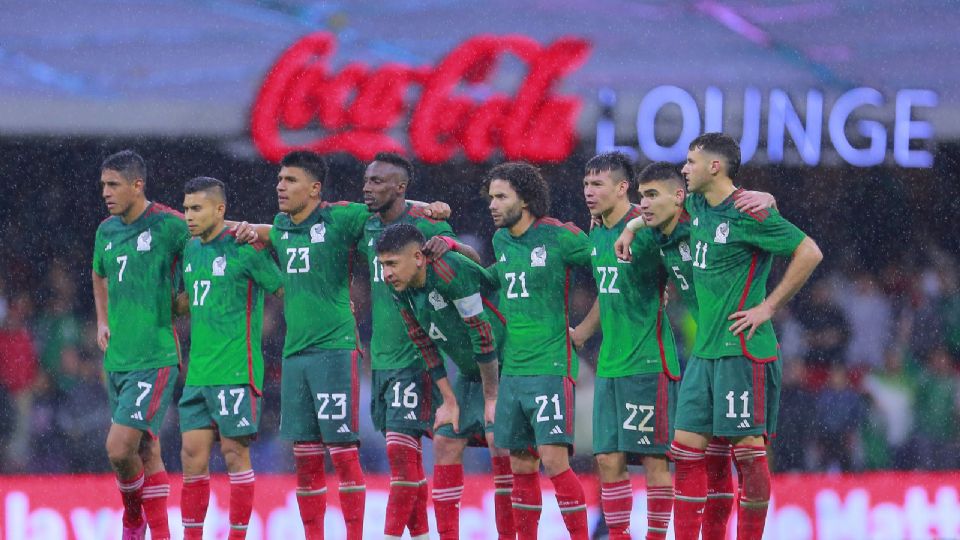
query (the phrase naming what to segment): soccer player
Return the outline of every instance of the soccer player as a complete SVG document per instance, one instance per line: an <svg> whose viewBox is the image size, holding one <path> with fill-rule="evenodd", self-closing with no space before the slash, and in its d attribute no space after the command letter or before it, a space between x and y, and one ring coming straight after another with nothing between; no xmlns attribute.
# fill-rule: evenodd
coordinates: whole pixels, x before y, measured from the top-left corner
<svg viewBox="0 0 960 540"><path fill-rule="evenodd" d="M194 237L185 247L182 265L186 291L181 297L183 311L191 314L191 349L186 381L179 405L182 439L183 487L181 504L185 540L202 540L204 520L209 502L209 457L217 433L230 478L229 540L245 538L253 503L255 477L251 466L249 446L258 429L262 404L261 393L264 367L261 343L264 291L282 297L281 275L271 255L260 245L238 244L224 222L226 203L224 183L214 178L198 177L185 184L184 210L189 230Z"/></svg>
<svg viewBox="0 0 960 540"><path fill-rule="evenodd" d="M413 224L426 238L439 237L435 242L455 242L453 232L448 223L426 217L423 208L406 201L406 189L414 179L414 168L406 158L394 153L378 153L365 170L363 190L364 201L373 216L367 221L360 247L369 264L371 280L372 325L371 350L372 384L371 409L374 425L385 434L391 474L391 481L384 532L386 538L399 538L408 527L412 539L426 538L428 533L427 511L428 486L423 468L421 436L432 435L434 406L441 396L448 409L454 405L452 389L447 381L432 381L421 354L407 334L405 325L400 313L394 304L392 288L385 283L376 250L376 243L387 226L397 223ZM480 257L468 246L460 244L457 248L476 261Z"/></svg>
<svg viewBox="0 0 960 540"><path fill-rule="evenodd" d="M376 247L384 281L395 289L394 299L401 312L409 334L427 362L434 380L440 380L447 376L438 351L442 352L458 366L459 373L454 387L455 401L459 410L458 430L449 424L439 427L434 436L435 461L433 495L438 532L442 540L459 539L459 510L463 487L463 452L468 445L488 447L492 457L496 490L495 501L496 523L500 539L516 538L510 500L512 481L509 452L494 446L493 427L498 386L497 347L502 344L504 325L503 318L482 293L488 280L483 268L459 253L449 252L438 259L429 260L424 252L425 238L415 226L404 222L388 227L381 236Z"/></svg>
<svg viewBox="0 0 960 540"><path fill-rule="evenodd" d="M97 318L97 342L103 353L112 414L112 423L106 441L107 454L116 475L124 506L122 539L143 540L148 523L153 540L170 539L166 505L170 485L161 457L158 436L165 412L171 400L180 362L179 345L173 327L173 308L177 283L178 260L190 235L182 214L145 198L147 167L142 157L129 149L107 157L102 163L100 179L102 195L110 215L97 229L93 257L93 287Z"/></svg>
<svg viewBox="0 0 960 540"><path fill-rule="evenodd" d="M494 167L487 175L484 189L490 200L489 206L497 231L492 239L496 261L492 269L500 286L499 308L507 320L506 336L502 354L504 361L496 410L495 445L510 450L514 479L513 504L515 525L521 540L536 538L542 499L539 482L539 468L541 461L554 486L565 524L573 539L586 539L588 534L584 492L579 480L568 464L573 442L574 412L574 386L579 364L570 340L567 304L571 267L590 265L591 244L587 236L575 226L546 216L549 206L549 187L538 170L525 162L509 162Z"/></svg>
<svg viewBox="0 0 960 540"><path fill-rule="evenodd" d="M627 463L640 461L644 466L647 489L648 540L666 538L673 502L673 487L667 459L680 376L675 343L664 309L665 276L656 253L657 248L651 236L641 235L633 244L633 261L618 260L613 245L628 221L640 215L640 208L630 203L628 195L633 174L632 164L624 154L613 152L598 155L587 162L583 181L586 203L592 216L602 221L591 229L593 271L598 289L597 305L574 331L574 342L580 344L601 328L604 336L598 356L593 409L593 442L601 483L601 503L611 540L628 540L633 498Z"/></svg>
<svg viewBox="0 0 960 540"><path fill-rule="evenodd" d="M694 348L681 385L674 442L670 451L676 461L675 502L676 533L678 540L697 539L707 492L704 454L711 435L726 437L733 443L734 459L742 476L742 493L739 500L738 539L761 540L771 488L765 446L768 427L776 424L781 366L771 316L801 288L823 257L816 243L772 208L758 212L741 213L733 206L739 190L734 184L740 164L740 148L732 138L718 133L707 133L691 141L683 172L690 194L685 203L691 219L690 238L694 284L699 306L698 326ZM767 295L766 284L773 256L791 256L791 260L780 283ZM766 363L773 363L773 373L769 376Z"/></svg>
<svg viewBox="0 0 960 540"><path fill-rule="evenodd" d="M675 166L667 162L655 162L644 168L637 177L638 191L641 196L640 207L642 216L630 221L616 243L617 257L630 261L632 255L648 255L632 253L628 247L633 242L635 229L640 237L652 238L658 248L658 255L664 268L694 320L698 317L698 304L693 281L693 260L690 248L690 219L684 208L686 193L684 180ZM721 437L713 437L706 448L705 459L707 474L707 498L703 512L702 535L704 540L720 540L726 537L727 522L732 509L734 493L731 465L731 450L729 442ZM740 191L735 198L734 205L739 211L756 213L775 206L775 199L769 193ZM767 364L768 378L773 376L773 364ZM768 423L768 431L773 433L776 427Z"/></svg>

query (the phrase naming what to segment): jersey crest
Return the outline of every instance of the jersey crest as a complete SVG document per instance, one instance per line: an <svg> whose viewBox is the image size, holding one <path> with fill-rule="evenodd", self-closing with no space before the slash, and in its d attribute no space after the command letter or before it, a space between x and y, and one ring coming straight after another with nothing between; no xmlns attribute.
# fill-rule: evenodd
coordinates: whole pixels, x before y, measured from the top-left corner
<svg viewBox="0 0 960 540"><path fill-rule="evenodd" d="M435 290L434 290L429 293L428 298L429 301L436 311L440 311L448 305L441 295Z"/></svg>
<svg viewBox="0 0 960 540"><path fill-rule="evenodd" d="M678 248L682 261L692 261L691 251L688 243L684 241L685 242L680 242ZM661 253L662 256L662 250Z"/></svg>
<svg viewBox="0 0 960 540"><path fill-rule="evenodd" d="M321 222L313 225L310 229L310 233L311 243L323 243L325 240L325 224Z"/></svg>
<svg viewBox="0 0 960 540"><path fill-rule="evenodd" d="M534 248L531 252L531 267L546 267L547 253L545 246L541 245Z"/></svg>
<svg viewBox="0 0 960 540"><path fill-rule="evenodd" d="M715 232L714 242L722 244L726 244L730 229L728 222L724 222L719 224Z"/></svg>
<svg viewBox="0 0 960 540"><path fill-rule="evenodd" d="M150 251L151 247L152 237L150 229L148 229L140 234L137 239L137 251L143 252Z"/></svg>
<svg viewBox="0 0 960 540"><path fill-rule="evenodd" d="M215 258L212 264L212 272L213 276L224 276L227 263L225 256L220 256Z"/></svg>

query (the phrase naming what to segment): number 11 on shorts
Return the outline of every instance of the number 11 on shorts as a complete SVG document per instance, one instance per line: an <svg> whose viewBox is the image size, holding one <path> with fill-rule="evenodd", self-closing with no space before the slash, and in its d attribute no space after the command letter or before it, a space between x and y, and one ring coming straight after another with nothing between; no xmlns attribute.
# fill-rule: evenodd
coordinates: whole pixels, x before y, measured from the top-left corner
<svg viewBox="0 0 960 540"><path fill-rule="evenodd" d="M728 411L725 416L728 418L736 418L737 416L735 409L735 395L734 391L729 391L726 395L726 399L728 403ZM739 397L743 405L742 411L738 417L747 418L751 416L748 409L750 391L744 391Z"/></svg>

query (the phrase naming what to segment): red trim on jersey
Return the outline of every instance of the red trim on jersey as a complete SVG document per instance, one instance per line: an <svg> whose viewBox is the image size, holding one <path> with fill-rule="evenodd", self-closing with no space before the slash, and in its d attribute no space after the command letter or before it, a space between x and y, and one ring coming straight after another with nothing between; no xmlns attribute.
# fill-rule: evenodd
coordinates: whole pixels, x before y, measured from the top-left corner
<svg viewBox="0 0 960 540"><path fill-rule="evenodd" d="M681 209L681 211L680 215L678 219L678 223L686 223L690 221L690 216L686 209Z"/></svg>
<svg viewBox="0 0 960 540"><path fill-rule="evenodd" d="M485 297L481 296L482 301L483 305L493 313L500 320L502 324L506 325L506 319L494 304L489 300Z"/></svg>
<svg viewBox="0 0 960 540"><path fill-rule="evenodd" d="M432 404L432 387L433 383L432 378L429 372L425 371L422 374L422 379L423 399L421 403L421 409L419 417L420 420L429 422L431 416L433 411ZM428 427L429 436L432 438L432 426Z"/></svg>
<svg viewBox="0 0 960 540"><path fill-rule="evenodd" d="M253 388L254 392L251 393L251 400L250 398L251 406L251 410L252 422L256 423L257 419L257 409L256 402L258 394L255 387Z"/></svg>
<svg viewBox="0 0 960 540"><path fill-rule="evenodd" d="M639 206L631 204L630 209L624 217L629 221L636 217L639 217L642 213Z"/></svg>
<svg viewBox="0 0 960 540"><path fill-rule="evenodd" d="M319 206L322 208L326 208L336 206L346 206L350 204L350 201L334 201L333 202L327 201L322 201Z"/></svg>
<svg viewBox="0 0 960 540"><path fill-rule="evenodd" d="M436 346L423 328L411 313L404 308L400 308L400 312L405 324L409 338L419 350L428 368L431 369L442 364L442 359Z"/></svg>
<svg viewBox="0 0 960 540"><path fill-rule="evenodd" d="M741 299L736 311L742 311L744 306L754 277L759 256L757 253L754 253L751 260L751 264L745 284ZM746 330L738 335L742 351L744 356L752 361L759 363L767 363L777 360L777 355L766 358L758 358L752 355L748 350L746 340Z"/></svg>
<svg viewBox="0 0 960 540"><path fill-rule="evenodd" d="M564 302L565 330L565 338L567 353L567 376L571 376L572 364L572 347L571 338L569 332L570 325L569 318L569 308L568 304L570 283L570 270L568 266L565 271Z"/></svg>
<svg viewBox="0 0 960 540"><path fill-rule="evenodd" d="M168 382L170 369L169 367L158 368L158 374L152 390L153 392L145 419L146 423L150 421L159 409L164 390Z"/></svg>
<svg viewBox="0 0 960 540"><path fill-rule="evenodd" d="M252 280L248 280L246 310L246 340L247 352L248 374L249 383L255 394L260 395L262 394L261 390L256 386L253 365L252 343L251 334L251 329L253 310L253 288L254 284Z"/></svg>
<svg viewBox="0 0 960 540"><path fill-rule="evenodd" d="M485 320L477 316L474 316L463 319L465 323L479 335L480 339L480 353L489 353L494 351L494 340L491 325Z"/></svg>
<svg viewBox="0 0 960 540"><path fill-rule="evenodd" d="M564 403L565 413L565 432L572 437L574 432L574 389L575 383L571 377L568 376L563 378Z"/></svg>
<svg viewBox="0 0 960 540"><path fill-rule="evenodd" d="M153 202L148 208L144 214L145 215L151 215L161 213L170 214L180 219L185 221L185 216L180 212L172 208L157 202Z"/></svg>
<svg viewBox="0 0 960 540"><path fill-rule="evenodd" d="M177 363L178 369L182 369L182 354L178 335L176 330L175 321L176 316L173 307L176 303L177 294L175 290L173 290L174 279L176 275L176 271L178 264L179 256L175 255L172 262L170 271L171 287L171 327L178 361Z"/></svg>
<svg viewBox="0 0 960 540"><path fill-rule="evenodd" d="M446 283L450 283L456 275L455 272L449 264L441 259L437 259L431 263L432 267L437 275Z"/></svg>
<svg viewBox="0 0 960 540"><path fill-rule="evenodd" d="M565 228L576 235L584 231L571 222L564 222L552 217L544 216L534 221L533 226L537 227L541 225L547 225Z"/></svg>
<svg viewBox="0 0 960 540"><path fill-rule="evenodd" d="M754 411L753 413L754 423L758 425L765 423L765 365L754 363L753 368Z"/></svg>
<svg viewBox="0 0 960 540"><path fill-rule="evenodd" d="M761 223L769 216L769 211L766 209L762 209L756 212L752 212L744 210L741 210L741 212L748 215L753 218L757 221ZM738 199L744 194L744 190L742 188L738 188L732 195L734 200Z"/></svg>
<svg viewBox="0 0 960 540"><path fill-rule="evenodd" d="M355 349L351 354L351 430L356 433L359 432L359 385L358 362L361 352L359 349Z"/></svg>
<svg viewBox="0 0 960 540"><path fill-rule="evenodd" d="M668 436L668 401L669 397L668 390L668 377L666 373L661 373L658 377L658 381L655 411L655 421L654 444L665 444L669 443Z"/></svg>
<svg viewBox="0 0 960 540"><path fill-rule="evenodd" d="M347 265L348 287L348 300L352 302L353 269L355 254L355 247L351 247L348 251ZM354 319L354 323L355 346L357 351L362 355L362 349L361 340L359 334L359 322L357 319L356 313L351 308L351 315Z"/></svg>
<svg viewBox="0 0 960 540"><path fill-rule="evenodd" d="M671 374L668 367L666 358L665 349L662 337L662 328L664 304L664 295L666 286L666 282L662 280L659 292L659 299L656 323L656 334L658 346L663 372L672 380L679 380L681 376L677 375Z"/></svg>

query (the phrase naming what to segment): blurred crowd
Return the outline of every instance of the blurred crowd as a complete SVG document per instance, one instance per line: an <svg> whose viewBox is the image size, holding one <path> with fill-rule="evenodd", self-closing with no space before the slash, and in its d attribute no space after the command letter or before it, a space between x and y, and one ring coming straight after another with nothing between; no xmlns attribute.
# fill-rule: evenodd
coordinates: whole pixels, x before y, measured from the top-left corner
<svg viewBox="0 0 960 540"><path fill-rule="evenodd" d="M855 471L885 469L943 469L960 467L960 280L955 259L945 253L934 253L929 264L917 269L894 263L874 273L820 273L795 300L775 316L784 367L779 429L772 443L776 471ZM110 417L92 311L89 307L89 287L70 271L83 261L58 260L48 266L39 291L29 292L12 285L19 280L8 271L0 282L0 468L5 473L95 472L108 470L103 447ZM278 438L280 354L283 334L281 305L269 299L265 312L264 348L267 365L265 408L253 454L257 471L292 471L290 446ZM599 342L593 339L581 352L583 366L577 389L578 407L577 464L590 467L590 402L592 398L592 365ZM362 411L362 456L366 471L387 472L383 438L373 431L367 411ZM171 470L179 470L179 440L176 407L170 407L161 435L165 460ZM668 307L681 349L689 349L695 327L676 294ZM574 319L588 309L594 294L585 273L571 297ZM368 305L363 275L357 275L354 300L362 314ZM480 472L487 466L486 451L478 448L468 460L466 469ZM189 324L177 322L181 341L189 345ZM369 337L369 320L362 319L361 334ZM189 361L189 346L184 348L185 361ZM362 387L362 395L369 396L369 386Z"/></svg>

